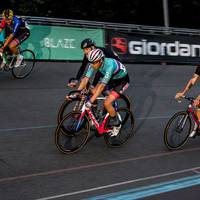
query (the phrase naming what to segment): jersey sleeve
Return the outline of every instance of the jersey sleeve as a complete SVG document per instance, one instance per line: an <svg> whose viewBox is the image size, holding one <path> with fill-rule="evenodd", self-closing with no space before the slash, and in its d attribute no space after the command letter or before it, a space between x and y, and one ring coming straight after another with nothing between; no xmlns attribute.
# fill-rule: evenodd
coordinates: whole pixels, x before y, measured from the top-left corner
<svg viewBox="0 0 200 200"><path fill-rule="evenodd" d="M0 26L0 27L2 30L5 26L5 19L2 19Z"/></svg>
<svg viewBox="0 0 200 200"><path fill-rule="evenodd" d="M13 20L14 20L13 33L15 35L16 35L21 25L21 21L16 17L14 17Z"/></svg>
<svg viewBox="0 0 200 200"><path fill-rule="evenodd" d="M107 84L110 80L114 73L115 69L115 67L113 63L112 62L108 62L107 64L108 65L104 67L106 67L106 71L104 76L103 77L101 81L101 83Z"/></svg>
<svg viewBox="0 0 200 200"><path fill-rule="evenodd" d="M87 71L85 76L89 78L91 77L95 70L91 65L90 65Z"/></svg>
<svg viewBox="0 0 200 200"><path fill-rule="evenodd" d="M196 71L195 69L195 74L196 74L200 76L200 66L197 66Z"/></svg>

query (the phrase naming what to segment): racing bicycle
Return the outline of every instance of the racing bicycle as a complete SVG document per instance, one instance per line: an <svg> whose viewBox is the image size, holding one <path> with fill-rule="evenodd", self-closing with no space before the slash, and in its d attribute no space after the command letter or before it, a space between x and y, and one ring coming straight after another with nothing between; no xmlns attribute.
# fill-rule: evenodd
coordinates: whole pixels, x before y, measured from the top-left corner
<svg viewBox="0 0 200 200"><path fill-rule="evenodd" d="M70 154L78 151L84 147L89 140L91 126L95 127L97 131L96 136L101 137L103 136L105 141L108 146L113 147L119 147L126 142L134 135L134 127L135 121L133 113L127 108L120 108L115 100L114 107L117 113L117 116L120 122L121 126L119 133L115 136L112 136L113 124L113 120L106 111L101 115L97 115L101 113L93 108L87 108L85 104L89 100L90 96L89 92L87 89L84 94L83 91L81 95L82 103L81 110L73 111L67 114L61 121L57 126L55 133L55 143L59 151L66 154ZM103 101L107 97L98 97L98 101ZM77 91L73 91L68 95L72 95L71 94Z"/></svg>
<svg viewBox="0 0 200 200"><path fill-rule="evenodd" d="M22 79L28 76L32 71L34 67L35 63L35 55L33 51L28 49L21 49L21 47L18 47L20 51L20 53L23 57L23 60L20 66L19 67L15 67L16 59L17 59L15 55L12 54L8 48L6 48L4 52L0 54L1 59L0 60L0 64L1 66L2 58L3 56L6 61L6 64L2 70L6 71L10 71L11 70L13 76L18 79ZM0 47L2 44L1 42Z"/></svg>
<svg viewBox="0 0 200 200"><path fill-rule="evenodd" d="M76 111L81 109L81 107L83 104L81 102L81 95L79 95L75 98L65 99L63 103L61 105L58 112L57 117L57 123L59 124L65 115L72 111ZM115 100L118 102L118 106L121 108L125 108L130 109L131 105L130 101L127 95L122 94L119 96L121 97ZM108 86L102 93L102 94L104 97L108 95L109 90ZM79 93L82 91L75 91ZM88 83L88 89L89 87L90 83L89 85ZM73 91L71 94L74 93Z"/></svg>
<svg viewBox="0 0 200 200"><path fill-rule="evenodd" d="M171 117L166 125L164 132L164 142L166 146L169 150L176 150L180 148L187 142L190 137L192 137L194 138L195 136L200 134L200 132L197 128L195 135L194 136L192 131L194 126L199 127L200 123L196 114L196 109L193 105L195 98L191 97L184 96L183 98L189 101L190 102L186 110L187 111L181 111L176 113Z"/></svg>

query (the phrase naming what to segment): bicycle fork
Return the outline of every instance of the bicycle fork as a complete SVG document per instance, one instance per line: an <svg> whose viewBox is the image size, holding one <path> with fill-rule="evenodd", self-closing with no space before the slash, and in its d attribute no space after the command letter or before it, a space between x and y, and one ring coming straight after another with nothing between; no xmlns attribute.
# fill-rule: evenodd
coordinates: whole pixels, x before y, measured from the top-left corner
<svg viewBox="0 0 200 200"><path fill-rule="evenodd" d="M188 115L187 115L185 116L179 121L178 125L179 129L180 127L182 131L184 127L188 117Z"/></svg>

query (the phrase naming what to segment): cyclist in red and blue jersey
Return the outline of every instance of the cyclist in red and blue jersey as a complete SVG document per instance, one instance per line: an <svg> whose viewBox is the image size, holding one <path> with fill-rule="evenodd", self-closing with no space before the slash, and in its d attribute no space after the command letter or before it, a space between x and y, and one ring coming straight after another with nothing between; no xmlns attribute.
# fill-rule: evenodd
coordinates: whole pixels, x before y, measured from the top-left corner
<svg viewBox="0 0 200 200"><path fill-rule="evenodd" d="M86 106L91 107L92 105L95 101L98 96L102 93L106 86L107 84L111 91L107 98L105 99L104 104L105 107L108 112L115 122L112 133L112 136L116 136L119 132L121 125L117 117L116 116L116 112L112 104L120 95L122 93L129 87L129 76L127 71L124 65L120 62L114 59L105 57L103 51L99 49L95 49L91 51L90 51L88 55L88 59L91 64L88 69L85 76L82 80L78 88L78 90L82 90L82 89L86 88L87 85L89 80L92 76L94 72L101 72L103 75L95 87L92 91L93 94L90 99L86 104Z"/></svg>
<svg viewBox="0 0 200 200"><path fill-rule="evenodd" d="M15 67L19 67L23 59L23 57L20 53L19 49L17 47L23 42L30 36L30 32L29 28L27 24L22 18L15 16L12 10L8 9L7 9L3 11L2 16L3 18L0 25L0 32L2 32L2 30L5 30L5 38L6 38L3 45L0 49L0 53L3 52L6 47L8 47L11 51L13 54L17 56ZM6 62L3 58L3 61L1 65L1 69L2 68L5 66Z"/></svg>

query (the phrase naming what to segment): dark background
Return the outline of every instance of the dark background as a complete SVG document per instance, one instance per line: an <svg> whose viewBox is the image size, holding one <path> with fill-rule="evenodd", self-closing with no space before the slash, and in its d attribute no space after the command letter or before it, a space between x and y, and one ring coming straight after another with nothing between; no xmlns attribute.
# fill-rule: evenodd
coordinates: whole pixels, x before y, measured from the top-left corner
<svg viewBox="0 0 200 200"><path fill-rule="evenodd" d="M0 13L6 8L12 8L17 15L51 17L73 19L86 20L108 22L126 23L146 25L160 26L164 26L163 13L163 0L131 0L127 1L123 0L79 0L65 0L61 1L49 0L34 0L30 1L24 0L3 0L1 2ZM193 28L200 29L200 0L168 0L169 8L169 25L172 27Z"/></svg>

